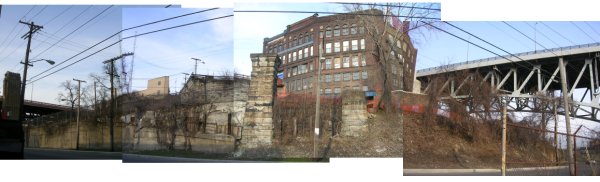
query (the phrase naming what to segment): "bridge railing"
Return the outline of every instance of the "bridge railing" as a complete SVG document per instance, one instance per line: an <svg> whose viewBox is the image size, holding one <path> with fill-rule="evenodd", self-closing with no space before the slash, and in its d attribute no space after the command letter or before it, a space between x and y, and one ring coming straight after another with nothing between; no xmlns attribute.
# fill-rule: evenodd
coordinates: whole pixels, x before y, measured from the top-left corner
<svg viewBox="0 0 600 182"><path fill-rule="evenodd" d="M594 43L577 45L548 49L533 51L526 52L514 54L512 54L518 57L526 55L529 55L541 53L559 51L563 51L581 48L585 48L589 47L600 46L600 42L596 42L598 43ZM417 74L418 73L434 70L438 70L444 68L452 68L456 67L460 65L473 64L471 63L485 62L494 60L503 59L501 56L497 56L493 57L485 58L470 61L455 63L443 66L433 67L417 70ZM514 58L514 56L508 55L503 55L504 57L509 58Z"/></svg>

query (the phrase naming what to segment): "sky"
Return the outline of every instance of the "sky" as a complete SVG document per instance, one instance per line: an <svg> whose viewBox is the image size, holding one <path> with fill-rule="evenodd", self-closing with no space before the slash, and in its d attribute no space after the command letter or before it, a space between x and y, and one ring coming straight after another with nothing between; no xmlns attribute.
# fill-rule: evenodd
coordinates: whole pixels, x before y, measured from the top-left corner
<svg viewBox="0 0 600 182"><path fill-rule="evenodd" d="M170 89L171 93L179 92L184 83L185 73L191 74L194 70L195 61L190 58L199 58L206 64L198 63L197 74L221 75L224 70L232 70L233 66L233 18L230 17L207 22L141 36L136 39L126 39L122 45L123 52L134 52L134 40L135 44L134 67L132 85L132 90L141 90L146 89L148 79L164 76L170 76ZM205 9L143 8L123 8L123 27L129 27L166 18L199 11ZM131 36L137 33L142 33L167 27L229 15L233 13L231 8L226 9L219 9L196 14L166 22L144 27L123 33L123 37ZM127 61L132 61L131 57Z"/></svg>
<svg viewBox="0 0 600 182"><path fill-rule="evenodd" d="M0 19L0 54L0 79L4 79L4 72L9 71L23 73L23 65L18 63L25 58L26 40L19 38L28 31L26 26L18 23L19 20L32 21L45 27L38 33L34 34L31 45L30 60L47 59L55 61L55 66L42 61L34 63L28 70L28 79L34 80L83 58L117 41L119 36L114 37L92 49L67 61L71 57L93 45L125 28L196 11L201 9L181 9L176 6L166 9L149 6L103 6L99 5L89 6L42 6L18 6L4 5ZM189 58L194 57L203 59L207 64L198 66L198 73L203 74L218 74L224 69L232 69L233 39L232 32L233 22L232 17L211 21L140 36L136 40L132 90L142 90L146 88L147 79L163 76L171 76L171 92L179 91L184 81L182 72L189 73L193 72L193 61ZM90 74L106 75L102 71L103 61L118 56L122 52L133 52L133 38L124 40L122 44L117 44L56 73L27 85L26 98L49 103L59 104L57 97L63 90L59 85L63 82L75 78L89 81L81 85L91 84ZM188 23L232 14L232 8L216 10L193 15L123 32L123 37ZM73 31L73 33L54 46L52 45ZM53 66L57 67L39 76L36 76ZM107 8L109 8L93 20L88 21ZM131 61L130 57L125 61Z"/></svg>
<svg viewBox="0 0 600 182"><path fill-rule="evenodd" d="M19 20L33 22L44 27L41 31L33 35L31 46L30 61L42 59L48 59L55 62L57 67L43 74L49 73L84 57L118 40L118 36L113 38L93 49L66 62L64 61L90 46L96 43L121 29L121 10L114 6L109 8L95 19L91 19L110 6L62 6L57 5L49 6L40 5L34 6L18 6L4 5L2 9L2 16L0 20L0 56L0 79L4 79L4 72L9 71L16 72L22 75L23 65L18 63L25 58L26 40L19 38L28 31L28 26L19 23ZM119 52L118 46L113 46L72 66L26 86L26 99L58 104L57 97L62 90L59 85L66 80L79 79L87 79L90 72L101 72L102 60L116 56ZM28 70L28 79L33 78L53 66L43 61L34 63ZM51 46L64 37L66 37L61 43ZM58 66L61 62L65 63ZM75 31L80 26L79 30Z"/></svg>
<svg viewBox="0 0 600 182"><path fill-rule="evenodd" d="M449 22L511 53L517 53L560 47L600 42L600 22L526 22L520 21L516 22L506 22L531 38L531 40L502 22L494 21L470 22ZM235 50L234 56L236 68L247 74L251 71L249 54L262 52L262 45L264 37L271 37L283 32L287 26L312 14L252 13L237 12L234 24ZM450 64L497 56L441 31L423 30L409 33L413 42L418 51L416 70ZM275 10L326 11L344 12L344 5L325 3L312 4L308 3L281 3L277 4L253 3L236 3L234 10ZM441 23L436 25L458 36L498 53L504 53L449 25ZM593 129L600 129L600 125L594 122L578 119L572 119L573 132L580 125L585 125ZM563 124L559 126L559 131L565 131L564 119L559 119ZM259 28L238 28L240 27L261 27ZM521 117L522 113L517 113L517 117ZM579 90L574 94L581 94Z"/></svg>

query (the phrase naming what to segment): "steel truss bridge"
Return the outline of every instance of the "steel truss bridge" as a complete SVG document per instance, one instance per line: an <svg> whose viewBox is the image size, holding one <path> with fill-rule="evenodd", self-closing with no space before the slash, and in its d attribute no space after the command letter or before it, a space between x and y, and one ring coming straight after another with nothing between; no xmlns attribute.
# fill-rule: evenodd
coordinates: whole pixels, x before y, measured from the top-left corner
<svg viewBox="0 0 600 182"><path fill-rule="evenodd" d="M480 84L489 84L499 97L509 102L508 106L511 111L533 112L533 102L544 94L561 92L555 96L565 95L568 99L571 118L572 117L600 122L598 115L600 108L600 79L599 71L600 53L600 43L580 45L528 52L482 59L419 70L415 73L417 78L422 84L422 92L427 93L434 92L432 88L440 89L434 91L448 93L441 98L443 99L454 98L459 100L471 97L466 90L465 85L473 85L468 83L474 81L473 76L477 75L483 77L483 82L479 79ZM567 93L562 93L561 87L563 83L560 73L560 61L564 63L566 78ZM446 78L442 85L431 86L433 84L441 84L433 81L437 77ZM467 76L455 77L460 72ZM564 115L564 111L559 110L558 114Z"/></svg>

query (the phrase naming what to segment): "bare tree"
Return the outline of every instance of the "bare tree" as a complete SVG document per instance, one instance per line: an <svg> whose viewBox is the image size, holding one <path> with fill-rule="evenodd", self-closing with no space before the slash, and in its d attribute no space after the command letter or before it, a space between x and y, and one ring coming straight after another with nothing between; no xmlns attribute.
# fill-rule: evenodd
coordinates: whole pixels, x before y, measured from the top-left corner
<svg viewBox="0 0 600 182"><path fill-rule="evenodd" d="M71 110L74 110L74 105L77 100L77 94L78 90L77 85L72 83L71 80L65 80L67 81L61 83L60 87L64 89L64 92L59 93L58 98L57 96L57 101L65 103L71 106Z"/></svg>
<svg viewBox="0 0 600 182"><path fill-rule="evenodd" d="M431 17L439 16L439 11L434 10L435 3L358 3L345 6L348 11L357 14L358 22L359 26L364 29L369 41L373 42L367 50L367 55L374 57L376 64L376 72L380 75L373 75L379 82L382 86L382 94L377 106L378 108L384 105L391 105L391 94L395 87L403 90L407 90L413 86L410 84L414 78L403 76L409 73L414 74L414 70L405 70L403 64L398 65L399 61L410 60L416 56L416 51L407 51L408 58L400 55L400 49L406 50L406 45L400 45L405 41L396 41L409 39L408 34L414 32L424 34L425 30L433 30L428 24L438 24L439 21Z"/></svg>

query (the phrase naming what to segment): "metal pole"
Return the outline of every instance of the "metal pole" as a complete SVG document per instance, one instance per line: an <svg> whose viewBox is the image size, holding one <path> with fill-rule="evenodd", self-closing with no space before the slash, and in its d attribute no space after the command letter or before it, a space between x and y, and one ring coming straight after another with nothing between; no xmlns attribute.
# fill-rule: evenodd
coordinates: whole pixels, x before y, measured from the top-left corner
<svg viewBox="0 0 600 182"><path fill-rule="evenodd" d="M25 52L25 56L24 63L22 62L20 63L24 64L24 68L22 81L21 86L20 101L19 106L20 104L19 111L19 121L20 121L22 125L25 119L25 109L24 109L26 81L28 68L30 65L29 60L29 56L31 44L31 40L33 33L37 32L40 29L44 27L36 25L35 26L34 22L28 23L20 21L19 22L19 23L28 25L29 27L29 32L22 37L23 38L27 37L28 41L27 44L27 48ZM21 153L23 153L24 149L24 145L21 145Z"/></svg>
<svg viewBox="0 0 600 182"><path fill-rule="evenodd" d="M562 93L565 116L566 125L567 133L567 145L568 155L569 169L570 175L575 175L574 161L573 156L573 146L571 137L570 112L569 105L568 101L569 101L568 95L564 94L569 92L568 91L566 83L566 70L565 70L563 57L559 57L559 66L561 81Z"/></svg>
<svg viewBox="0 0 600 182"><path fill-rule="evenodd" d="M80 111L81 89L80 91L81 86L81 82L85 82L83 83L87 82L83 80L73 79L73 80L78 82L78 96L77 98L78 102L78 106L76 116L76 132L77 130L76 139L76 150L79 150L80 130L79 124L80 116Z"/></svg>
<svg viewBox="0 0 600 182"><path fill-rule="evenodd" d="M506 104L503 104L502 111L502 123L503 121L502 130L502 151L501 163L502 161L501 168L502 176L506 176L506 160L507 136L507 109Z"/></svg>

